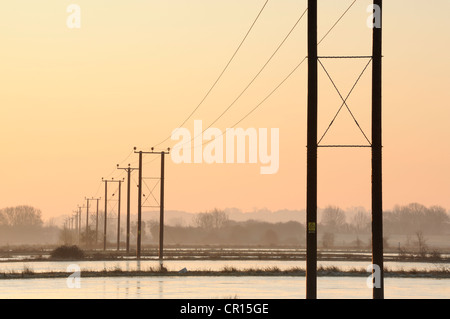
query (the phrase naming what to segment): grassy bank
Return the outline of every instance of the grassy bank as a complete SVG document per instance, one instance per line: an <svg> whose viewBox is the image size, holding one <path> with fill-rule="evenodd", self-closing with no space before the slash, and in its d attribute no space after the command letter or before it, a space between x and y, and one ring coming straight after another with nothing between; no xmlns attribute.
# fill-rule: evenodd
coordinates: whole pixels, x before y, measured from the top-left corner
<svg viewBox="0 0 450 319"><path fill-rule="evenodd" d="M124 271L119 267L97 271L81 270L81 277L87 278L92 277L140 277L163 276L297 276L301 277L306 275L305 269L297 267L282 270L276 267L239 269L232 267L225 267L220 270L212 271L214 270L174 271L169 271L163 267L161 268L155 268L151 267L145 270ZM402 270L393 270L385 269L385 277L392 277L415 278L450 278L450 268L446 267L442 267L432 270L420 270L416 269ZM27 279L50 278L68 278L73 273L63 272L35 272L31 269L26 267L21 272L13 271L0 273L0 279ZM331 266L326 267L319 267L317 272L318 276L330 277L343 276L355 276L366 277L370 274L363 268L340 269L339 267Z"/></svg>

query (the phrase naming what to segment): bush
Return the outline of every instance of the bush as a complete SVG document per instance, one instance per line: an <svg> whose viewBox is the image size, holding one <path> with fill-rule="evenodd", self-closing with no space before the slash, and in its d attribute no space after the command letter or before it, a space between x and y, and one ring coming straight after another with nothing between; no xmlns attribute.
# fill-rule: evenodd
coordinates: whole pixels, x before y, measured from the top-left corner
<svg viewBox="0 0 450 319"><path fill-rule="evenodd" d="M64 245L64 246L57 247L57 248L53 250L51 254L51 258L60 259L81 259L85 256L83 252L77 245L69 246Z"/></svg>

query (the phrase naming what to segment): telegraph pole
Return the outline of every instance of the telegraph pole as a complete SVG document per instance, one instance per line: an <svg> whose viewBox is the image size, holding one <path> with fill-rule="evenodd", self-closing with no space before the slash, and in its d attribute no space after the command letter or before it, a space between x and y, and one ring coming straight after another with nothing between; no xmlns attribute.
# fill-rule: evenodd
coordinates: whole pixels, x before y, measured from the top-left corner
<svg viewBox="0 0 450 319"><path fill-rule="evenodd" d="M127 253L129 253L130 245L130 201L131 181L131 173L133 170L137 170L140 168L134 168L130 167L130 164L128 164L128 167L124 168L119 167L119 164L117 164L117 169L122 169L126 171L127 173L127 221L126 242L126 249Z"/></svg>
<svg viewBox="0 0 450 319"><path fill-rule="evenodd" d="M141 226L142 190L142 154L156 154L161 156L161 164L160 187L160 202L159 206L160 210L160 218L159 241L159 259L161 266L163 259L163 251L164 229L164 159L166 154L169 154L170 148L166 151L157 152L153 151L153 147L151 148L151 152L136 151L136 146L134 152L139 154L139 174L138 197L138 230L137 253L137 258L140 259L141 253L141 236L140 229L141 231Z"/></svg>
<svg viewBox="0 0 450 319"><path fill-rule="evenodd" d="M138 183L138 214L137 233L137 251L136 251L138 261L141 257L141 224L142 204L142 151L138 151L139 157L139 161L138 178L139 182Z"/></svg>
<svg viewBox="0 0 450 319"><path fill-rule="evenodd" d="M120 221L120 186L122 181L120 180L114 180L114 178L113 178L110 180L105 180L103 177L102 180L105 184L105 198L104 202L105 202L104 222L104 226L103 243L103 248L104 252L106 249L106 245L107 225L107 212L108 196L108 190L107 185L108 187L108 183L117 182L119 183L119 200L118 217L118 221Z"/></svg>
<svg viewBox="0 0 450 319"><path fill-rule="evenodd" d="M108 203L107 196L107 186L108 182L107 180L103 180L103 177L102 179L105 184L105 196L104 203L105 201L104 216L104 226L103 243L103 249L105 252L106 248L106 242L107 224L107 201Z"/></svg>
<svg viewBox="0 0 450 319"><path fill-rule="evenodd" d="M373 27L373 56L372 91L372 264L379 267L373 269L374 283L377 282L375 276L379 275L379 288L374 284L373 295L374 299L384 299L383 235L383 221L382 192L382 11L382 0L374 0L374 10L379 13L379 17L375 15L375 19L379 19L378 24Z"/></svg>
<svg viewBox="0 0 450 319"><path fill-rule="evenodd" d="M160 234L159 239L160 243L159 248L159 260L161 265L162 265L163 257L163 250L164 244L163 246L164 236L164 174L165 154L167 154L163 151L161 151L161 167L160 194Z"/></svg>
<svg viewBox="0 0 450 319"><path fill-rule="evenodd" d="M87 247L89 244L88 234L89 228L88 224L89 220L89 200L90 200L89 198L85 198L87 202L86 211L86 229L85 233L86 245Z"/></svg>
<svg viewBox="0 0 450 319"><path fill-rule="evenodd" d="M85 198L87 202L86 221L86 240L87 240L86 244L87 246L91 244L89 243L88 242L88 236L90 228L89 227L89 203L91 200L95 200L97 201L96 210L96 232L95 243L97 246L97 241L98 237L97 232L98 234L98 218L99 204L99 200L102 198L96 198L92 197L92 198L85 197Z"/></svg>
<svg viewBox="0 0 450 319"><path fill-rule="evenodd" d="M307 242L306 285L306 299L317 299L317 146L318 98L318 65L317 61L318 57L317 42L317 0L308 0L308 78L307 119L307 227Z"/></svg>
<svg viewBox="0 0 450 319"><path fill-rule="evenodd" d="M120 222L121 198L121 185L122 181L119 181L119 188L118 193L119 191L118 198L118 221L117 226L118 224L117 233L117 251L121 250L120 249Z"/></svg>
<svg viewBox="0 0 450 319"><path fill-rule="evenodd" d="M96 198L95 200L97 201L96 210L96 225L95 240L95 244L97 247L98 241L98 221L99 205L99 200L102 198Z"/></svg>
<svg viewBox="0 0 450 319"><path fill-rule="evenodd" d="M81 208L82 207L78 206L77 219L78 217L78 243L81 244Z"/></svg>
<svg viewBox="0 0 450 319"><path fill-rule="evenodd" d="M81 237L82 217L82 209L86 207L82 206L78 206L77 218L78 220L78 243L81 244Z"/></svg>
<svg viewBox="0 0 450 319"><path fill-rule="evenodd" d="M74 237L74 241L76 241L76 237L78 233L78 210L73 210L72 213L73 211L72 220L73 218L74 227L73 231Z"/></svg>

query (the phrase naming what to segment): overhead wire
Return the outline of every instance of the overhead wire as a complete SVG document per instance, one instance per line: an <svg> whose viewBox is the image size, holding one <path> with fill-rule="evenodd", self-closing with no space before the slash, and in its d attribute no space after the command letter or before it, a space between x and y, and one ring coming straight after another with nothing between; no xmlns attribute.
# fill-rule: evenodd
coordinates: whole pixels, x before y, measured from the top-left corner
<svg viewBox="0 0 450 319"><path fill-rule="evenodd" d="M301 61L300 63L296 65L293 69L267 96L251 110L246 114L238 121L231 126L234 127L244 120L246 118L262 105L270 96L289 79L292 75L305 61L308 57L306 55ZM319 46L343 18L346 15L356 2L358 0L354 0L346 9L343 13L337 20L324 35L321 39L317 44Z"/></svg>
<svg viewBox="0 0 450 319"><path fill-rule="evenodd" d="M353 6L357 1L358 0L354 0L350 5L337 20L332 26L319 41L317 45L320 45L323 41L336 26L343 18Z"/></svg>
<svg viewBox="0 0 450 319"><path fill-rule="evenodd" d="M194 109L178 127L179 128L183 126L195 113L200 107L210 94L217 84L231 63L234 59L240 49L250 33L264 10L270 0L266 0L250 27L243 38L234 52L217 78L209 89L205 95ZM169 139L170 139L171 135L170 135L157 144L156 143L155 147L160 145Z"/></svg>
<svg viewBox="0 0 450 319"><path fill-rule="evenodd" d="M273 90L260 101L257 105L231 126L232 129L237 126L241 122L249 116L255 111L281 87L295 72L305 61L309 57L305 56L290 72ZM328 37L331 32L349 11L353 6L357 0L354 0L346 9L343 13L337 20L324 35L318 43L318 46ZM203 146L211 142L213 140L210 140L203 143L199 145ZM218 136L217 137L223 136L224 132ZM194 146L195 148L199 146ZM181 144L181 146L185 144Z"/></svg>
<svg viewBox="0 0 450 319"><path fill-rule="evenodd" d="M190 141L184 143L190 143L194 140L199 136L200 136L208 129L213 125L228 112L231 108L242 96L255 81L260 75L267 66L283 45L303 18L308 10L307 7L302 13L293 26L286 35L280 43L275 50L251 80L246 86L238 95L233 101L233 102L226 107L218 117L209 124L206 128L202 130L202 132L197 135L192 137Z"/></svg>
<svg viewBox="0 0 450 319"><path fill-rule="evenodd" d="M183 126L193 115L203 103L209 95L225 72L242 46L248 36L264 10L269 0L266 1L238 46L224 68L200 102L182 123L179 127ZM304 62L308 57L306 56L293 69L275 88L252 109L237 121L231 126L234 127L244 120L255 111L281 87ZM300 21L308 9L306 9L294 26L269 59L260 70L257 74L233 103L217 118L207 127L209 128L223 116L257 78L292 32L295 27ZM349 11L358 0L354 0L337 20L324 35L317 44L319 46L328 36ZM121 165L129 158L134 151L131 151L125 159L120 162ZM170 136L154 146L159 146L170 138ZM100 189L101 183L100 183L95 195L96 197ZM115 170L106 176L111 176ZM148 162L147 162L148 163L153 162L156 158ZM137 183L133 176L133 180ZM209 143L209 141L204 143Z"/></svg>

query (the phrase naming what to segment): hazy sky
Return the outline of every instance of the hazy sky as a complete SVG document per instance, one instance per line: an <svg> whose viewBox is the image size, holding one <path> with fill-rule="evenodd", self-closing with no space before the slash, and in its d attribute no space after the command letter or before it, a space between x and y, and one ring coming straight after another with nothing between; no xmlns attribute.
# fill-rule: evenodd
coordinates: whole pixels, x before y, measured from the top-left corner
<svg viewBox="0 0 450 319"><path fill-rule="evenodd" d="M103 196L102 177L123 177L123 171L114 171L116 163L136 165L137 155L131 153L134 146L148 149L168 137L199 103L228 61L266 0L170 0L128 1L110 0L15 0L3 5L0 14L0 137L1 158L0 207L28 204L42 209L44 218L70 213L89 196ZM384 208L413 202L450 208L450 120L449 60L450 0L433 0L431 4L416 0L384 1L383 90ZM174 164L169 156L166 161L166 208L196 212L214 208L237 207L247 211L254 208L283 209L304 209L306 205L306 88L307 69L305 63L256 111L237 126L243 128L279 128L279 171L272 175L260 175L260 162L253 164ZM193 132L193 120L201 120L206 127L236 98L267 60L306 8L307 1L271 0L227 71L210 95L184 127ZM319 149L319 206L334 204L345 208L355 206L370 207L370 149ZM306 55L306 15L256 81L213 127L224 131L259 103ZM342 21L319 46L319 55L371 55L371 30L366 26L368 0L358 0ZM370 115L371 69L370 65L347 103L370 139ZM323 134L342 101L323 71L319 67L319 135ZM325 60L324 64L343 95L347 94L367 60ZM344 108L325 138L324 143L364 143L363 138ZM319 6L319 38L323 35L353 0L321 0ZM73 2L81 7L81 28L68 29L66 8ZM159 176L159 159L145 165L144 176ZM135 175L132 183L133 203L137 192ZM158 147L172 147L176 143L170 139ZM147 155L143 162L150 162L155 156ZM157 185L153 196L160 198ZM154 188L150 179L147 186Z"/></svg>

